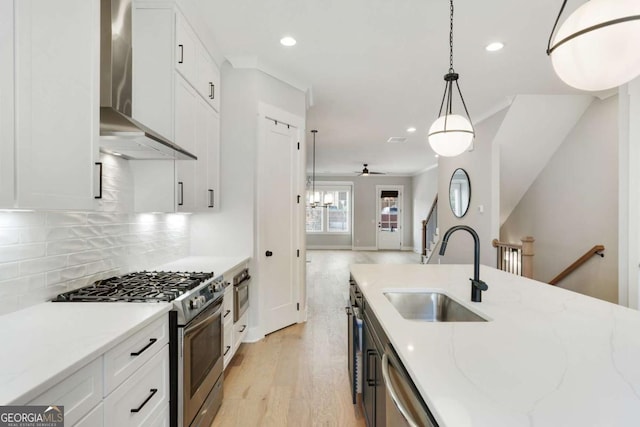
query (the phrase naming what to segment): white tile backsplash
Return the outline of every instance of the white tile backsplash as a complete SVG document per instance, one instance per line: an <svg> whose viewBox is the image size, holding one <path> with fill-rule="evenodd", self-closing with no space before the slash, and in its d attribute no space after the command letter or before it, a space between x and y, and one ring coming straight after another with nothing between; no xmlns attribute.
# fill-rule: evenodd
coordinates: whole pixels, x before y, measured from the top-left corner
<svg viewBox="0 0 640 427"><path fill-rule="evenodd" d="M103 155L101 159L104 166L103 199L97 202L97 212L24 211L0 211L0 315L52 299L58 294L90 284L97 280L113 276L146 269L187 256L189 252L189 216L182 214L132 214L133 198L132 175L126 160Z"/></svg>

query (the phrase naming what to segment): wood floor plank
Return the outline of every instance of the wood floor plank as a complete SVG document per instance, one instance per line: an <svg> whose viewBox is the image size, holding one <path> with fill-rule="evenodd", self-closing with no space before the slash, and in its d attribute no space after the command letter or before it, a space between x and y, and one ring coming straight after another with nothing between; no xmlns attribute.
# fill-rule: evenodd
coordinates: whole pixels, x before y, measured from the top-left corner
<svg viewBox="0 0 640 427"><path fill-rule="evenodd" d="M242 344L225 371L223 404L211 427L291 426L346 427L365 427L365 422L360 407L351 403L347 364L347 319L345 313L348 297L349 265L359 263L419 263L420 255L410 252L307 251L307 291L308 299L307 322L290 326L269 335L259 342Z"/></svg>

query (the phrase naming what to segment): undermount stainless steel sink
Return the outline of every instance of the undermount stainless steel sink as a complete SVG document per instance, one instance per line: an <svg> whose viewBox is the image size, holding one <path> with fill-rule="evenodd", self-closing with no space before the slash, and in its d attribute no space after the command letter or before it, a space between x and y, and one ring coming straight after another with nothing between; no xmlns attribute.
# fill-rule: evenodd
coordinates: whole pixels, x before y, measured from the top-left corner
<svg viewBox="0 0 640 427"><path fill-rule="evenodd" d="M487 320L466 308L443 293L430 291L431 292L385 292L384 295L396 309L400 315L406 319L419 320L429 322L485 322Z"/></svg>

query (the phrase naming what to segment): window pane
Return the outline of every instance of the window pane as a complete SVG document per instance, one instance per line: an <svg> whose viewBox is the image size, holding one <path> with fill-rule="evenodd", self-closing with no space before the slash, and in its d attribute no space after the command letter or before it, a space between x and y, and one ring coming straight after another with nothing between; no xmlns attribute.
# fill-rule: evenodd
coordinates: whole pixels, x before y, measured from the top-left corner
<svg viewBox="0 0 640 427"><path fill-rule="evenodd" d="M307 206L306 211L306 232L323 232L323 208L319 207L313 208Z"/></svg>
<svg viewBox="0 0 640 427"><path fill-rule="evenodd" d="M350 217L349 208L349 191L332 191L334 203L328 207L328 226L327 228L329 232L349 232L349 221Z"/></svg>

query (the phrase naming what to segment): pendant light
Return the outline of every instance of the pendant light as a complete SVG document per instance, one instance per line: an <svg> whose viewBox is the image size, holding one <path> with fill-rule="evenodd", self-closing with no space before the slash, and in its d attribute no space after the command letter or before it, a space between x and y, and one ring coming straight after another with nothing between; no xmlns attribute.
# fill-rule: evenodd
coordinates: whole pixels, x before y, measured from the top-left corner
<svg viewBox="0 0 640 427"><path fill-rule="evenodd" d="M315 163L316 141L316 135L318 131L314 129L310 131L313 133L313 155L312 160L312 190L311 195L307 200L309 207L313 208L320 207L327 207L333 204L333 194L329 193L325 193L321 201L320 192L315 192Z"/></svg>
<svg viewBox="0 0 640 427"><path fill-rule="evenodd" d="M453 66L453 15L454 11L453 0L450 0L450 31L449 36L450 60L448 73L444 77L445 83L445 89L437 120L431 125L428 135L428 140L431 147L436 154L447 157L452 157L461 154L468 149L475 135L473 126L463 97L458 82L459 74L455 73ZM453 88L454 82L462 103L466 117L457 114L453 114Z"/></svg>
<svg viewBox="0 0 640 427"><path fill-rule="evenodd" d="M562 23L554 39L554 33L567 2L563 2L549 38L547 53L551 58L553 67L558 76L567 84L578 89L590 91L604 90L622 85L640 75L640 0L591 0L581 6Z"/></svg>
<svg viewBox="0 0 640 427"><path fill-rule="evenodd" d="M319 193L316 193L315 188L315 160L316 142L316 138L317 130L314 129L310 131L313 135L313 143L312 166L312 191L308 201L310 207L315 208L320 204L320 198Z"/></svg>

